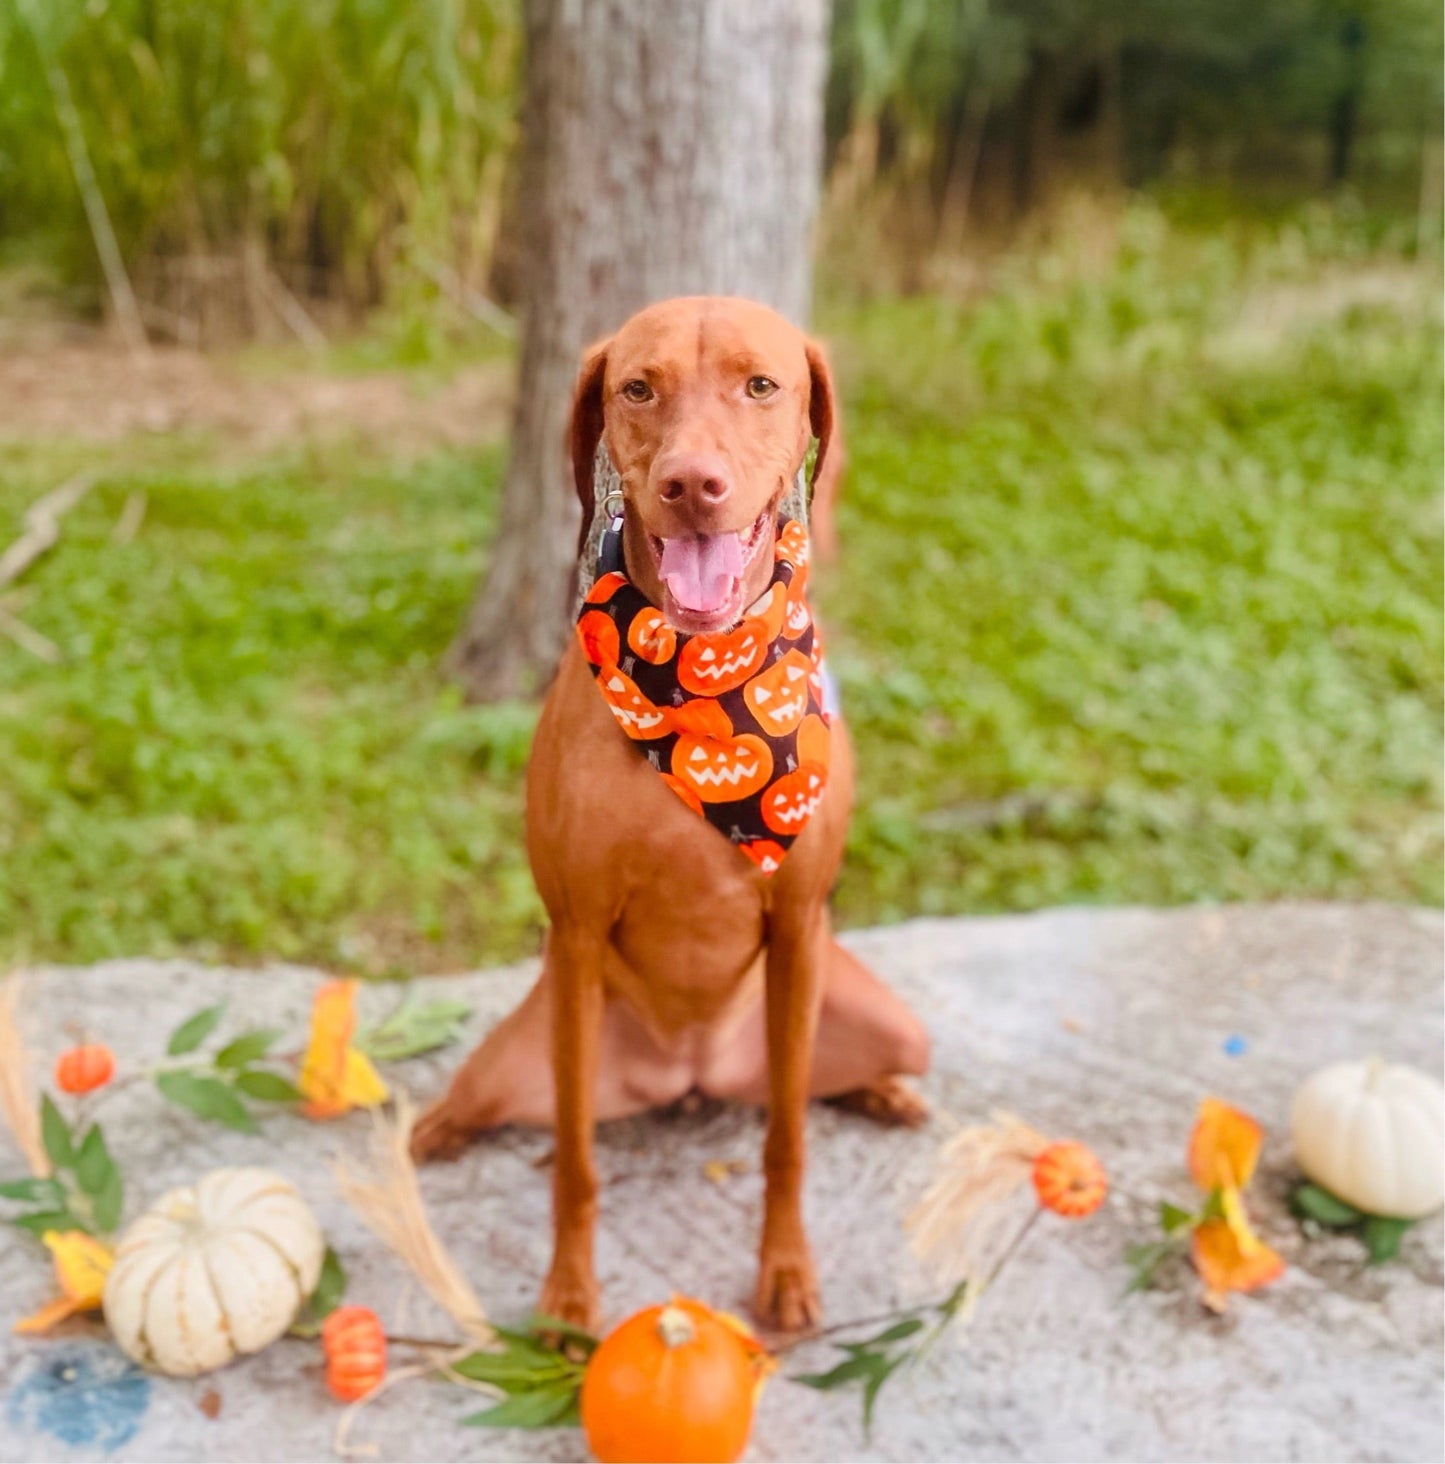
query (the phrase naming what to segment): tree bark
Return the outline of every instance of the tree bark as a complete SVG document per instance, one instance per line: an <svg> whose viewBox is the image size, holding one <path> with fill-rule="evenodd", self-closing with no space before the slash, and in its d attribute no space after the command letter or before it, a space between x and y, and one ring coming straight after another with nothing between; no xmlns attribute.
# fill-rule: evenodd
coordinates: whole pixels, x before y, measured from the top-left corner
<svg viewBox="0 0 1445 1464"><path fill-rule="evenodd" d="M810 304L811 232L818 199L828 0L526 0L527 60L522 196L526 231L522 281L522 343L512 447L490 565L462 632L449 653L449 666L476 701L536 693L549 677L565 641L579 510L562 442L580 350L653 300L681 294L737 294L759 299L802 322Z"/></svg>

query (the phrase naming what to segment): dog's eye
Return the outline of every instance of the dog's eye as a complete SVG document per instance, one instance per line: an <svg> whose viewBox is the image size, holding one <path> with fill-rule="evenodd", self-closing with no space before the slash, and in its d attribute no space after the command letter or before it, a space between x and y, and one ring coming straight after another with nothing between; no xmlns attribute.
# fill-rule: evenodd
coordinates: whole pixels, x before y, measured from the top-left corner
<svg viewBox="0 0 1445 1464"><path fill-rule="evenodd" d="M772 396L779 390L778 384L766 376L760 375L750 377L747 383L747 391L750 397L757 400L762 400Z"/></svg>
<svg viewBox="0 0 1445 1464"><path fill-rule="evenodd" d="M630 380L623 385L622 393L627 400L636 403L643 403L653 399L654 393L647 382L639 378Z"/></svg>

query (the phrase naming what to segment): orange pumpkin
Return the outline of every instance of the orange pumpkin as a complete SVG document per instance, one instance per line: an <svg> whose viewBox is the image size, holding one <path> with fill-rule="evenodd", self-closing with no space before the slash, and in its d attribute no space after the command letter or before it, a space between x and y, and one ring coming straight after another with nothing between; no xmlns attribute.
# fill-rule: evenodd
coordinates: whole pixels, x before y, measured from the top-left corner
<svg viewBox="0 0 1445 1464"><path fill-rule="evenodd" d="M671 730L670 709L657 705L644 695L632 679L616 668L615 663L607 663L596 680L606 703L624 732L635 740L651 740L664 736Z"/></svg>
<svg viewBox="0 0 1445 1464"><path fill-rule="evenodd" d="M769 641L775 640L781 631L788 597L787 589L782 583L776 583L746 611L748 617L762 620Z"/></svg>
<svg viewBox="0 0 1445 1464"><path fill-rule="evenodd" d="M828 771L821 763L803 762L797 769L781 778L768 790L761 803L762 817L768 828L777 833L797 835L819 805L826 790Z"/></svg>
<svg viewBox="0 0 1445 1464"><path fill-rule="evenodd" d="M737 846L764 874L773 874L779 868L786 853L785 849L774 841L760 839L742 843Z"/></svg>
<svg viewBox="0 0 1445 1464"><path fill-rule="evenodd" d="M745 1448L752 1425L757 1380L756 1343L751 1348L739 1331L699 1302L676 1297L669 1305L649 1308L634 1315L609 1334L592 1355L583 1378L580 1397L581 1420L590 1450L602 1464L703 1464L738 1460Z"/></svg>
<svg viewBox="0 0 1445 1464"><path fill-rule="evenodd" d="M828 726L822 717L816 714L809 714L803 720L799 728L797 739L797 754L800 764L817 763L826 768L830 766L831 750L831 738Z"/></svg>
<svg viewBox="0 0 1445 1464"><path fill-rule="evenodd" d="M793 731L803 719L808 700L808 678L813 668L807 656L796 650L789 652L747 684L744 694L746 704L760 725L770 736L781 736Z"/></svg>
<svg viewBox="0 0 1445 1464"><path fill-rule="evenodd" d="M585 655L591 664L602 666L616 666L620 657L620 639L616 625L611 616L602 611L588 611L580 617L577 630Z"/></svg>
<svg viewBox="0 0 1445 1464"><path fill-rule="evenodd" d="M811 615L806 598L807 570L801 567L793 577L789 589L782 633L786 639L796 640L806 631L811 623Z"/></svg>
<svg viewBox="0 0 1445 1464"><path fill-rule="evenodd" d="M731 802L746 798L764 788L772 777L773 763L770 747L762 738L746 733L723 737L684 732L673 746L671 772L704 803Z"/></svg>
<svg viewBox="0 0 1445 1464"><path fill-rule="evenodd" d="M628 632L628 645L641 659L653 665L662 665L671 659L676 650L676 633L660 611L650 607L639 612L633 620Z"/></svg>
<svg viewBox="0 0 1445 1464"><path fill-rule="evenodd" d="M701 695L715 696L740 686L762 667L769 645L766 627L761 620L749 616L731 631L692 635L685 641L678 662L678 679L685 690Z"/></svg>
<svg viewBox="0 0 1445 1464"><path fill-rule="evenodd" d="M66 1093L76 1095L88 1093L102 1087L111 1080L115 1070L115 1060L112 1051L104 1044L87 1044L74 1047L61 1054L56 1063L54 1075L56 1086Z"/></svg>
<svg viewBox="0 0 1445 1464"><path fill-rule="evenodd" d="M353 1402L370 1394L385 1379L387 1364L387 1346L384 1331L376 1314L368 1308L354 1305L339 1308L331 1313L323 1323L321 1335L326 1362L326 1383L333 1396L344 1402Z"/></svg>
<svg viewBox="0 0 1445 1464"><path fill-rule="evenodd" d="M1107 1174L1097 1156L1082 1143L1063 1141L1047 1145L1035 1158L1032 1175L1036 1194L1042 1206L1068 1219L1083 1218L1093 1213L1103 1204L1108 1192Z"/></svg>
<svg viewBox="0 0 1445 1464"><path fill-rule="evenodd" d="M775 546L775 560L785 560L800 569L808 563L810 548L807 532L803 525L796 520L790 520L779 537Z"/></svg>
<svg viewBox="0 0 1445 1464"><path fill-rule="evenodd" d="M606 603L627 581L626 576L619 572L613 571L602 576L594 585L586 596L586 603L593 604Z"/></svg>

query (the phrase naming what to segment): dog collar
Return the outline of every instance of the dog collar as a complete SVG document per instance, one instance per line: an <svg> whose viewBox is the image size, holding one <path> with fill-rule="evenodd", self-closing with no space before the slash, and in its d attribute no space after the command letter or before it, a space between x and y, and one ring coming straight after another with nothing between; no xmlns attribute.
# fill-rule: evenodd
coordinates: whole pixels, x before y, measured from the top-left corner
<svg viewBox="0 0 1445 1464"><path fill-rule="evenodd" d="M810 545L805 528L795 519L778 520L774 573L767 589L730 631L679 634L618 567L606 565L584 599L576 630L601 695L621 729L671 789L691 809L709 822L767 875L773 873L820 804L828 778L831 719L826 707L821 647L805 595Z"/></svg>

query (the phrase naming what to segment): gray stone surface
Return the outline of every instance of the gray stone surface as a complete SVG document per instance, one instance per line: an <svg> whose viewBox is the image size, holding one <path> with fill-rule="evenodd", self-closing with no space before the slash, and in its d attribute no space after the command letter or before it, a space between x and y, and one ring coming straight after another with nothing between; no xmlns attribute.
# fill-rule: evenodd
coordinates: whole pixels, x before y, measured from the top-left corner
<svg viewBox="0 0 1445 1464"><path fill-rule="evenodd" d="M935 1037L936 1069L925 1086L939 1108L968 1121L1004 1105L1050 1132L1088 1140L1108 1163L1117 1192L1100 1217L1074 1227L1046 1216L980 1307L963 1341L889 1386L871 1442L861 1435L856 1400L775 1381L764 1396L749 1457L760 1460L1439 1459L1442 1453L1442 1261L1439 1217L1410 1231L1399 1263L1367 1271L1351 1239L1304 1240L1284 1209L1292 1177L1285 1115L1293 1087L1320 1062L1374 1051L1441 1071L1441 916L1420 910L1293 906L1151 912L1063 910L1025 917L919 922L848 938L924 1012ZM316 1346L290 1340L208 1379L105 1389L76 1402L52 1380L58 1371L104 1367L107 1344L86 1333L43 1342L11 1338L7 1320L43 1299L50 1278L29 1241L0 1234L0 1460L96 1457L136 1426L111 1457L142 1460L328 1458L338 1411L323 1392ZM610 1125L599 1136L604 1192L598 1262L610 1319L679 1290L742 1309L750 1287L758 1214L761 1117L754 1111L713 1107ZM131 1187L128 1208L217 1164L265 1162L295 1178L352 1268L351 1299L373 1305L395 1330L435 1333L442 1322L335 1196L323 1160L362 1141L364 1117L319 1127L282 1115L252 1139L189 1120L140 1083L107 1097L102 1113ZM1184 1270L1159 1290L1123 1301L1122 1246L1149 1233L1158 1199L1189 1196L1182 1151L1197 1099L1212 1091L1251 1109L1270 1131L1253 1205L1263 1231L1291 1262L1279 1284L1213 1318ZM922 1190L943 1127L899 1135L820 1107L812 1116L808 1208L831 1320L866 1315L922 1293L902 1239L899 1219ZM50 1056L71 1022L112 1043L128 1071L154 1060L178 1018L223 995L246 1020L301 1029L317 973L295 968L226 971L179 962L119 961L92 968L38 972L28 1020L38 1049ZM435 1224L496 1318L518 1318L532 1305L548 1254L547 1135L510 1133L481 1144L459 1163L423 1173ZM382 1398L359 1419L355 1437L386 1460L582 1458L578 1433L494 1434L455 1426L475 1400L421 1381ZM522 967L423 985L474 999L478 1033L518 997L531 973ZM392 1071L423 1098L440 1084L454 1053ZM707 1160L736 1161L742 1171L719 1185L703 1175ZM392 994L367 989L366 1009L384 1010ZM221 1400L214 1421L199 1406L212 1388ZM1243 1057L1223 1049L1232 1033L1249 1044Z"/></svg>

